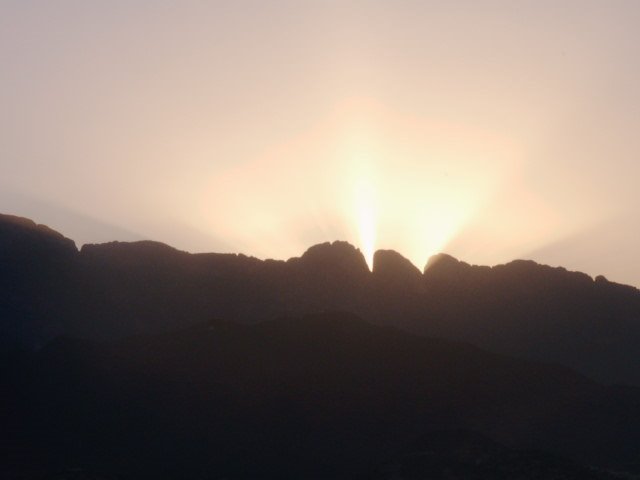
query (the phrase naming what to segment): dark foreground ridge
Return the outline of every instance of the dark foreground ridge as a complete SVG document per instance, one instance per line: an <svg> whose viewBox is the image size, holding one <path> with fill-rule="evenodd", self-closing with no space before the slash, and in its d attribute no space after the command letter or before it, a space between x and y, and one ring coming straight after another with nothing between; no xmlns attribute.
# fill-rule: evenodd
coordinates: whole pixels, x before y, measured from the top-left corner
<svg viewBox="0 0 640 480"><path fill-rule="evenodd" d="M107 343L61 337L36 353L13 356L0 373L5 393L2 397L2 478L117 478L124 479L169 478L271 478L588 479L624 478L610 472L637 469L640 450L640 389L602 386L566 368L496 355L465 344L416 336L388 327L373 326L350 314L328 313L320 315L282 318L250 325L216 320L173 333L139 336ZM53 472L64 476L44 476Z"/></svg>
<svg viewBox="0 0 640 480"><path fill-rule="evenodd" d="M343 241L312 246L302 256L285 261L265 260L234 254L188 254L157 242L110 243L84 246L79 252L72 241L56 232L25 219L0 214L0 349L39 348L59 334L97 340L110 340L136 334L152 334L180 329L219 317L248 324L285 315L302 315L327 311L349 311L377 324L394 326L418 334L468 342L499 353L566 365L604 383L640 384L640 292L634 288L578 273L520 260L493 267L472 266L444 254L433 257L422 273L395 251L377 251L371 273L360 251Z"/></svg>

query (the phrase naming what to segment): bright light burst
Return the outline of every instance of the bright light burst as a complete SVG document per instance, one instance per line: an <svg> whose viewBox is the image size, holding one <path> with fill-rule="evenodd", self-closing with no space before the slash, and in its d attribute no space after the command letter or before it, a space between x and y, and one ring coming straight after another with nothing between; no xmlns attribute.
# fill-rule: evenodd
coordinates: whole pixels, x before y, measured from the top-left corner
<svg viewBox="0 0 640 480"><path fill-rule="evenodd" d="M373 267L373 258L375 250L376 230L375 196L374 187L369 179L363 178L355 184L355 203L356 217L359 239L359 243L370 269Z"/></svg>
<svg viewBox="0 0 640 480"><path fill-rule="evenodd" d="M261 257L284 258L299 255L312 244L339 239L347 240L361 249L371 269L375 248L395 249L421 268L429 256L447 249L453 243L460 247L460 237L479 214L487 210L505 184L512 181L518 166L518 153L507 140L475 128L393 114L376 104L356 102L344 107L315 128L268 152L256 160L214 175L204 194L196 201L201 207L194 216L193 225L208 225L208 230L235 248ZM492 222L500 222L500 218L487 218L485 231L491 233ZM450 253L465 256L463 248ZM467 244L477 244L473 238Z"/></svg>

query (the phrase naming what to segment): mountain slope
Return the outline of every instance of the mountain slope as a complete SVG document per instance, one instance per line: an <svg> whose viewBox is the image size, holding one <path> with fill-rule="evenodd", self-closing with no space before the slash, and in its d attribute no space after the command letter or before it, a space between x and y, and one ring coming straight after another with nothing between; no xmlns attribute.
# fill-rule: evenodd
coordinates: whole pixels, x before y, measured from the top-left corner
<svg viewBox="0 0 640 480"><path fill-rule="evenodd" d="M410 443L444 430L475 430L512 448L549 450L583 463L628 470L640 457L640 390L605 388L563 367L534 363L493 354L468 345L410 335L394 329L369 325L350 314L329 314L283 318L248 326L233 322L215 321L171 334L146 335L106 344L68 339L57 340L33 356L24 357L1 374L8 394L3 399L11 413L2 432L5 448L3 464L19 471L21 465L37 466L43 471L70 468L100 469L129 478L212 478L265 477L276 478L344 478L370 471L380 460L400 453Z"/></svg>

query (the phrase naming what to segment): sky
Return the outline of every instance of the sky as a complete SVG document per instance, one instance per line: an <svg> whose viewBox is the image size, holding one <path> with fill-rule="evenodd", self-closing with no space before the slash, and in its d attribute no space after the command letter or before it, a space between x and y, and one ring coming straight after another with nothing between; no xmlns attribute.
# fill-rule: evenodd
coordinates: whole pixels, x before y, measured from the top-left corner
<svg viewBox="0 0 640 480"><path fill-rule="evenodd" d="M0 212L26 216L55 228L80 244L119 240L157 239L186 251L240 252L262 258L296 257L314 243L343 239L361 248L369 262L375 248L396 249L422 269L430 255L444 251L470 263L494 265L522 257L640 286L640 54L640 1L297 1L63 1L0 0Z"/></svg>

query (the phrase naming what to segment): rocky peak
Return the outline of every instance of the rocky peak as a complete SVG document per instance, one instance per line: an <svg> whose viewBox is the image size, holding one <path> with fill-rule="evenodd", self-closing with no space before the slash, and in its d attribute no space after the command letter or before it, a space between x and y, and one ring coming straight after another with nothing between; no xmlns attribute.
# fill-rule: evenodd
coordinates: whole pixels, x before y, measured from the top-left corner
<svg viewBox="0 0 640 480"><path fill-rule="evenodd" d="M44 225L37 224L31 220L17 216L0 214L0 255L14 256L23 254L34 255L55 255L60 254L71 255L76 253L77 249L73 240L65 237L58 232Z"/></svg>
<svg viewBox="0 0 640 480"><path fill-rule="evenodd" d="M355 274L369 274L369 269L364 256L361 251L352 245L345 241L335 241L318 244L311 247L298 259L300 263L320 271L332 271L351 272Z"/></svg>
<svg viewBox="0 0 640 480"><path fill-rule="evenodd" d="M420 270L413 265L410 261L394 250L379 250L375 252L373 260L373 274L375 279L383 279L390 282L401 284L418 280L421 276Z"/></svg>

